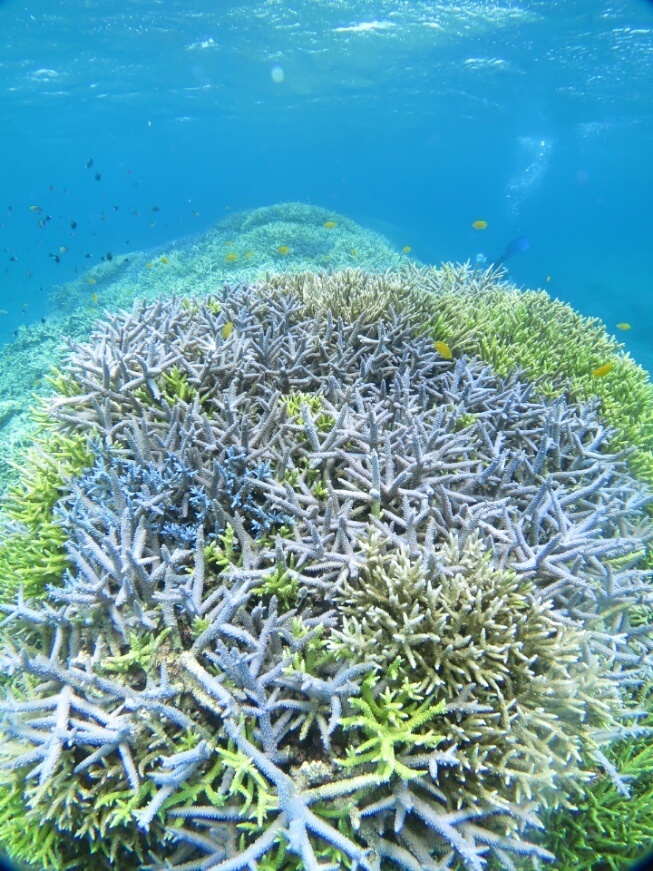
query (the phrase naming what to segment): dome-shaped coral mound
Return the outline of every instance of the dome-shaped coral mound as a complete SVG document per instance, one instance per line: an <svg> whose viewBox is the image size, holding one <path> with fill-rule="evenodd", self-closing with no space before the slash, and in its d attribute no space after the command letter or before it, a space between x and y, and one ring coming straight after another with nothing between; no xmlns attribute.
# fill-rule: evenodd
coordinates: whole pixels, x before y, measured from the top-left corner
<svg viewBox="0 0 653 871"><path fill-rule="evenodd" d="M20 592L3 610L2 780L7 798L0 818L15 856L29 857L18 829L7 822L10 809L50 867L221 869L483 868L488 859L511 868L511 853L536 861L552 857L528 834L544 810L568 803L604 763L615 780L601 748L620 733L627 711L619 690L649 679L650 639L640 623L652 590L640 562L652 528L641 511L649 493L606 448L608 436L593 405L541 400L514 375L501 379L477 359L443 359L423 330L423 317L408 292L371 317L323 298L311 307L293 290L265 284L228 288L204 300L175 299L140 305L101 324L90 343L75 347L47 411L60 439L83 439L85 451L54 509L71 564L60 583L27 600Z"/></svg>

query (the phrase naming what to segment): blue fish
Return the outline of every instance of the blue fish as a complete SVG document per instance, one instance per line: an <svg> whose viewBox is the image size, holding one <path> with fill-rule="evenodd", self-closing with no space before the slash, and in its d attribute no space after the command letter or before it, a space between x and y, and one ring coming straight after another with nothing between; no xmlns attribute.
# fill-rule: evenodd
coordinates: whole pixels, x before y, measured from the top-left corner
<svg viewBox="0 0 653 871"><path fill-rule="evenodd" d="M530 242L527 236L523 235L520 235L508 243L502 255L494 262L494 266L497 267L504 263L509 258L530 248Z"/></svg>

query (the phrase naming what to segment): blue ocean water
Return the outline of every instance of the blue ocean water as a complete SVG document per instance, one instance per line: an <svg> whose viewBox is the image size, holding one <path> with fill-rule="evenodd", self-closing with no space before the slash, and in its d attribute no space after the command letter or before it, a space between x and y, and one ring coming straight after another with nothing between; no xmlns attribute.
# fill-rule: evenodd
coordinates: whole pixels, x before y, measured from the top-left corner
<svg viewBox="0 0 653 871"><path fill-rule="evenodd" d="M381 232L424 262L497 257L512 238L526 233L532 246L509 263L514 282L541 288L609 325L629 321L633 330L620 336L639 363L653 369L653 247L651 240L653 189L653 3L642 0L464 0L455 3L420 0L219 0L146 0L118 3L96 0L5 0L0 3L0 124L0 342L9 340L17 326L45 317L48 292L108 254L156 245L204 229L232 211L292 200L327 206ZM485 231L471 228L476 220L488 221Z"/></svg>

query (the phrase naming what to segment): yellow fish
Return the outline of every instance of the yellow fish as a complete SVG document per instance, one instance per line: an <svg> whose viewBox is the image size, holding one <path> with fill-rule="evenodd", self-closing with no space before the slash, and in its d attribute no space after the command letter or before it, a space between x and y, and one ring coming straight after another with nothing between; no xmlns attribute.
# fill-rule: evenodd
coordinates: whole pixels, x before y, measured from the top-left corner
<svg viewBox="0 0 653 871"><path fill-rule="evenodd" d="M629 323L625 322L621 322L616 324L617 329L624 331L627 331L631 329L631 325Z"/></svg>
<svg viewBox="0 0 653 871"><path fill-rule="evenodd" d="M151 262L146 262L145 266L147 267L145 268L151 268L153 267L153 263Z"/></svg>
<svg viewBox="0 0 653 871"><path fill-rule="evenodd" d="M402 252L405 254L409 254L412 249L411 246L410 246L407 245L402 248Z"/></svg>
<svg viewBox="0 0 653 871"><path fill-rule="evenodd" d="M486 220L477 220L472 223L472 227L477 230L482 230L486 229L488 225Z"/></svg>
<svg viewBox="0 0 653 871"><path fill-rule="evenodd" d="M233 241L229 240L228 239L225 243L226 246L233 246Z"/></svg>
<svg viewBox="0 0 653 871"><path fill-rule="evenodd" d="M433 344L435 349L445 360L452 360L453 356L452 352L448 345L443 341L437 341Z"/></svg>
<svg viewBox="0 0 653 871"><path fill-rule="evenodd" d="M290 249L288 246L282 245L277 248L277 253L281 255L286 255L290 253Z"/></svg>
<svg viewBox="0 0 653 871"><path fill-rule="evenodd" d="M253 256L254 252L250 250L245 253L244 256L246 259L250 259Z"/></svg>
<svg viewBox="0 0 653 871"><path fill-rule="evenodd" d="M354 247L351 251L352 256L358 256L358 253L356 249Z"/></svg>
<svg viewBox="0 0 653 871"><path fill-rule="evenodd" d="M169 259L165 256L161 256L160 259L161 262L166 265L169 263Z"/></svg>
<svg viewBox="0 0 653 871"><path fill-rule="evenodd" d="M335 221L330 220L325 222L323 226L328 229L336 228L337 224Z"/></svg>
<svg viewBox="0 0 653 871"><path fill-rule="evenodd" d="M92 277L88 279L88 283L92 285L94 285L96 284L96 280Z"/></svg>
<svg viewBox="0 0 653 871"><path fill-rule="evenodd" d="M93 293L91 298L93 303L97 304L99 300L99 297L97 293Z"/></svg>
<svg viewBox="0 0 653 871"><path fill-rule="evenodd" d="M226 255L225 260L228 262L234 262L238 259L238 255L234 252L231 252Z"/></svg>
<svg viewBox="0 0 653 871"><path fill-rule="evenodd" d="M224 326L221 332L222 339L227 339L231 334L233 330L233 321L228 321Z"/></svg>
<svg viewBox="0 0 653 871"><path fill-rule="evenodd" d="M605 363L593 371L593 376L598 378L606 376L613 368L613 363Z"/></svg>

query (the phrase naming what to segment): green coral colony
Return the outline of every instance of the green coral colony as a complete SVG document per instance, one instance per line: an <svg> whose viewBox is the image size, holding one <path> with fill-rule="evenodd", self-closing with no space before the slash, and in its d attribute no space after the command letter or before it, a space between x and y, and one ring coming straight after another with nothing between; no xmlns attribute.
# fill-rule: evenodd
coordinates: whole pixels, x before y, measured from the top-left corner
<svg viewBox="0 0 653 871"><path fill-rule="evenodd" d="M438 869L624 867L650 843L653 796L650 784L651 582L652 390L646 376L599 327L541 293L516 291L496 272L449 266L430 270L402 263L387 271L287 272L220 286L209 294L137 301L130 312L107 314L88 341L74 342L37 414L39 433L6 497L1 565L0 842L13 859L46 869L308 869ZM591 372L609 359L615 377L594 379ZM452 360L437 352L434 342L447 342Z"/></svg>

